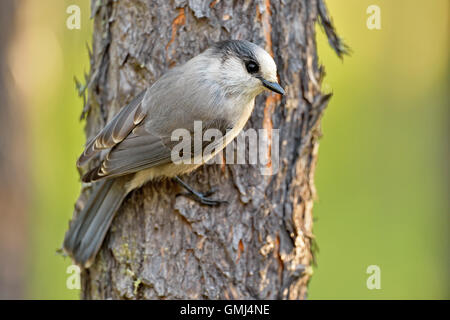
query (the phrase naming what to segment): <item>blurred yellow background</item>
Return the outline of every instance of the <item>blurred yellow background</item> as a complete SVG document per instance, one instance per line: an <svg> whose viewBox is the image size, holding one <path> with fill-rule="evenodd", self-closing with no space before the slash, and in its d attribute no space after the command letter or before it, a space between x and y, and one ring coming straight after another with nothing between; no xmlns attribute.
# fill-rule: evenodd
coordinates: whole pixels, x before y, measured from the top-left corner
<svg viewBox="0 0 450 320"><path fill-rule="evenodd" d="M319 249L310 288L309 298L371 299L450 298L449 277L449 215L448 129L449 109L448 20L449 0L422 1L418 0L327 0L327 4L338 31L352 50L352 56L339 60L329 47L322 31L318 28L318 46L320 61L325 65L327 74L323 88L334 93L322 123L324 136L321 141L316 181L319 196L315 208L315 234ZM41 1L26 0L18 7L16 31L10 50L10 65L14 81L26 107L28 144L31 148L29 167L32 177L29 187L32 198L28 214L29 226L25 299L78 299L79 290L69 290L66 286L68 261L55 253L60 246L80 188L75 162L84 144L83 123L78 121L82 108L82 101L77 95L73 78L84 80L83 73L90 71L86 45L91 43L92 25L89 0ZM81 7L81 30L69 30L66 26L66 8L73 3ZM381 30L369 30L365 24L368 17L366 10L369 5L378 5L381 10ZM368 290L366 268L377 264L381 269L381 290Z"/></svg>

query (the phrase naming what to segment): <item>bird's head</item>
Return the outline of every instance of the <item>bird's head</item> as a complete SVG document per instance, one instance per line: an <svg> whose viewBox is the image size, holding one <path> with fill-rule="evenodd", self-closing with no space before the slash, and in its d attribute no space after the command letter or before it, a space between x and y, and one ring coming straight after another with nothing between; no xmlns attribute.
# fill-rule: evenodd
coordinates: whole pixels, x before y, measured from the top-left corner
<svg viewBox="0 0 450 320"><path fill-rule="evenodd" d="M275 62L268 52L256 45L248 41L238 40L229 40L215 43L208 51L210 55L217 61L209 68L209 72L212 72L214 77L220 81L222 86L226 87L231 94L246 94L254 97L260 93L265 89L284 95L285 92L278 82L277 77L277 68Z"/></svg>

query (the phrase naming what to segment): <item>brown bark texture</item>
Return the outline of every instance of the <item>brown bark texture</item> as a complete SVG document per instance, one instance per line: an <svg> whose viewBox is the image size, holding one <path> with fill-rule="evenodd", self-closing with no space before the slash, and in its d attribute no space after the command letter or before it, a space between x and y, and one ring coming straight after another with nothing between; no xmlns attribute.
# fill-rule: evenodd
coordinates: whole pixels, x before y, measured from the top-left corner
<svg viewBox="0 0 450 320"><path fill-rule="evenodd" d="M83 113L87 118L86 133L89 140L123 106L142 90L158 79L166 70L191 58L217 41L227 39L245 39L260 45L272 54L278 66L280 80L287 93L283 98L268 93L257 97L255 110L245 129L280 128L280 169L272 175L261 175L259 165L205 165L184 179L198 190L219 187L216 197L229 200L230 204L217 207L205 207L186 197L176 195L183 191L173 181L151 182L127 197L117 215L93 266L82 272L82 299L305 299L313 261L312 212L315 190L313 181L320 133L320 118L331 95L321 94L320 85L324 70L318 65L315 38L316 21L322 24L333 48L340 56L346 50L335 33L323 2L319 0L298 0L294 1L266 0L221 1L217 0L153 0L113 1L92 1L92 13L94 20L93 49L91 55L91 71L86 80L87 98ZM78 206L82 206L90 190L86 187L79 198Z"/></svg>

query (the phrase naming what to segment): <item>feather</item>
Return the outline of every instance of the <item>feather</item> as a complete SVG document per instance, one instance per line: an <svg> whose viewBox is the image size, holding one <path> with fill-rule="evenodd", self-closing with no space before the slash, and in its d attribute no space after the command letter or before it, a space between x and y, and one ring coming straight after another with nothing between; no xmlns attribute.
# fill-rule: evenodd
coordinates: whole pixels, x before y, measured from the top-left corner
<svg viewBox="0 0 450 320"><path fill-rule="evenodd" d="M144 90L130 102L127 106L123 107L115 117L87 144L84 151L77 161L77 167L81 167L94 157L99 151L111 148L125 139L128 135L145 117L145 113L141 107L142 101L147 90Z"/></svg>

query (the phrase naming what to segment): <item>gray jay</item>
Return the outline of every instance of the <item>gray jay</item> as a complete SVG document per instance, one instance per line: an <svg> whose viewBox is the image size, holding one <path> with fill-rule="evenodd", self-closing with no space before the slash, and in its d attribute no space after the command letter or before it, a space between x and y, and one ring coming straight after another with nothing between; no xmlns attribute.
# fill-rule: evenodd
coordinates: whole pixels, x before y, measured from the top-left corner
<svg viewBox="0 0 450 320"><path fill-rule="evenodd" d="M204 157L201 163L174 163L171 159L171 150L174 144L170 137L174 130L182 128L193 132L194 121L202 121L203 129L214 128L224 133L218 151L234 139L243 128L250 116L255 104L255 97L266 88L280 94L285 94L277 79L277 69L273 58L263 49L248 41L229 40L217 43L205 51L185 63L170 70L150 87L142 92L116 114L112 119L85 147L84 151L77 161L77 167L83 167L94 159L99 159L100 163L82 177L83 182L92 183L92 191L84 207L72 221L65 237L63 246L64 250L78 265L88 268L94 260L115 214L127 194L151 180L163 178L173 178L192 194L197 200L206 205L216 205L224 202L208 198L209 194L203 194L193 189L177 176L191 172L209 159ZM200 156L194 152L191 157Z"/></svg>

